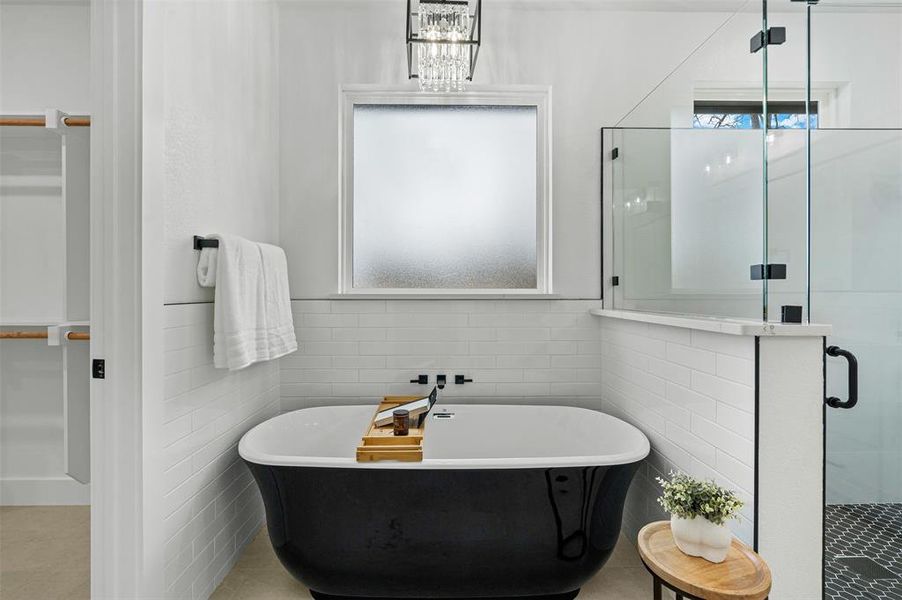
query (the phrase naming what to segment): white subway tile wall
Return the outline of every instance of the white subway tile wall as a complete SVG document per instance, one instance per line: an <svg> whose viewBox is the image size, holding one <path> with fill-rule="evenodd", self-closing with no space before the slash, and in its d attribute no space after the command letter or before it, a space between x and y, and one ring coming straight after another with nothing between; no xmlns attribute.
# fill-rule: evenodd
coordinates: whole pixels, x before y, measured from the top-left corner
<svg viewBox="0 0 902 600"><path fill-rule="evenodd" d="M427 388L408 382L420 374L428 374L431 386L440 372L448 376L448 383L441 397L451 400L484 399L513 402L525 399L537 403L556 402L598 408L600 397L600 321L587 312L600 306L600 301L554 300L329 300L292 302L300 350L281 361L282 411L317 405L357 402L373 403L381 396L423 393ZM474 382L455 386L455 374L465 375Z"/></svg>
<svg viewBox="0 0 902 600"><path fill-rule="evenodd" d="M653 454L641 468L632 489L625 517L626 530L634 534L642 524L665 516L655 504L659 493L654 478L676 468L735 488L747 503L741 519L731 525L741 538L751 542L753 509L754 339L590 316L587 311L600 305L598 301L520 300L326 300L292 302L300 350L281 361L282 411L318 405L375 402L380 396L417 394L426 388L408 382L421 373L429 375L431 386L437 373L445 373L449 380L442 397L456 401L559 403L600 409L625 419L643 430L652 442ZM453 384L455 374L465 374L475 382L464 385Z"/></svg>
<svg viewBox="0 0 902 600"><path fill-rule="evenodd" d="M630 491L624 515L624 530L633 537L646 522L668 518L656 502L661 492L656 477L666 477L671 470L680 470L697 477L713 479L721 485L735 489L746 503L740 518L730 524L736 535L748 543L752 543L754 505L754 382L755 338L705 332L631 321L601 318L602 410L626 420L641 429L651 441L652 453L640 469Z"/></svg>
<svg viewBox="0 0 902 600"><path fill-rule="evenodd" d="M207 598L230 570L245 546L258 531L263 521L263 505L256 485L237 453L238 440L248 429L279 413L279 361L255 365L234 373L212 368L212 304L188 304L165 307L164 354L165 378L160 450L163 462L161 505L166 542L164 578L168 598Z"/></svg>

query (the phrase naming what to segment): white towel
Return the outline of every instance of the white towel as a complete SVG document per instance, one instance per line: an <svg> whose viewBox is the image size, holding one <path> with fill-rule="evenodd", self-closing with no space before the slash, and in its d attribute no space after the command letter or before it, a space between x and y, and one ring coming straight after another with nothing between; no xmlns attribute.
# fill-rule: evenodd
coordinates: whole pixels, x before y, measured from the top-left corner
<svg viewBox="0 0 902 600"><path fill-rule="evenodd" d="M252 242L236 236L219 234L208 236L219 241L219 248L202 248L197 271L198 281L202 287L215 287L214 322L214 367L238 370L260 361L275 359L298 350L291 311L286 258L283 249L271 245Z"/></svg>

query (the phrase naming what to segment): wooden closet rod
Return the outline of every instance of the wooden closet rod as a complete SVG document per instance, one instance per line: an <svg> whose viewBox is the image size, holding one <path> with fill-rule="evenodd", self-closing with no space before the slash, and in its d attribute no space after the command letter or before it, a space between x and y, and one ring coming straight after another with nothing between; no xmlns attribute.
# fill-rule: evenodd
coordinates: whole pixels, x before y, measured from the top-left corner
<svg viewBox="0 0 902 600"><path fill-rule="evenodd" d="M28 339L32 340L37 339L47 339L48 336L47 332L37 331L9 331L5 332L0 332L0 339ZM65 337L71 341L90 341L90 334L86 332L68 332Z"/></svg>
<svg viewBox="0 0 902 600"><path fill-rule="evenodd" d="M47 124L44 116L12 116L10 117L0 117L0 126L32 126L43 127ZM88 116L69 116L63 118L62 121L67 127L90 127L92 119Z"/></svg>

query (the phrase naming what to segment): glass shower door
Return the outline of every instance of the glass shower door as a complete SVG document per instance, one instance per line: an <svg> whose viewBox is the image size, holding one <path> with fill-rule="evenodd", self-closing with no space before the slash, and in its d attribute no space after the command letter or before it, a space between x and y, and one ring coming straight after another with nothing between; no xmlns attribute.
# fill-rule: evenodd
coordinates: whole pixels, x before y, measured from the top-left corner
<svg viewBox="0 0 902 600"><path fill-rule="evenodd" d="M825 598L902 598L902 351L902 2L834 0L806 6L809 40L806 75L809 98L818 105L818 124L809 131L808 216L810 227L810 321L833 324L833 335L827 339L826 396L839 398L826 409ZM840 408L848 400L854 375L843 355L829 349L836 346L857 356L857 404L851 409Z"/></svg>

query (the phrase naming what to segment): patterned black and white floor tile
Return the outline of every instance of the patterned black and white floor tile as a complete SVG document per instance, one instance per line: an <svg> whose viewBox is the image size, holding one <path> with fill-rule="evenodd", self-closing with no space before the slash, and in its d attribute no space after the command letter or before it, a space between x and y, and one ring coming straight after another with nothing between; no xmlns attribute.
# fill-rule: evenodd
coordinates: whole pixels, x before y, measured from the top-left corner
<svg viewBox="0 0 902 600"><path fill-rule="evenodd" d="M902 600L902 504L857 504L853 505L830 505L826 507L825 586L825 599L830 600Z"/></svg>

